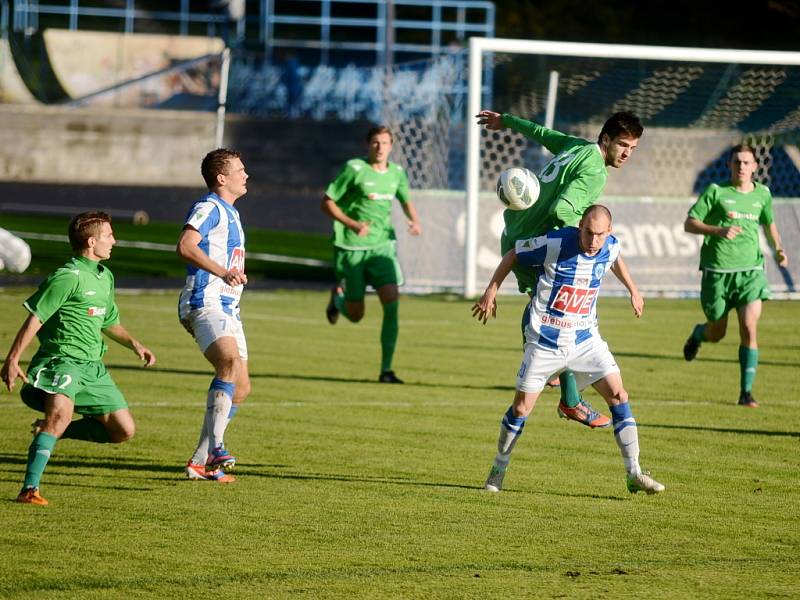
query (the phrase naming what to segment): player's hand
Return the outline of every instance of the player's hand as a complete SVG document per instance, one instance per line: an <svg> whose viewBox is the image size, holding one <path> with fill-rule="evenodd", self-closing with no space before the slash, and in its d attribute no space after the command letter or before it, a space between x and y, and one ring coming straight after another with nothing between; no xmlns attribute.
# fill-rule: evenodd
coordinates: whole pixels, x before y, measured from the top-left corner
<svg viewBox="0 0 800 600"><path fill-rule="evenodd" d="M134 346L134 351L137 355L144 363L143 367L150 367L156 363L156 359L155 355L152 351L137 342Z"/></svg>
<svg viewBox="0 0 800 600"><path fill-rule="evenodd" d="M358 237L365 237L369 234L370 228L369 229L370 223L366 222L355 221L353 226L350 227L350 229L357 233Z"/></svg>
<svg viewBox="0 0 800 600"><path fill-rule="evenodd" d="M19 367L18 363L15 361L6 361L0 370L0 378L6 386L9 392L13 392L16 379L18 378L22 379L25 383L29 383L28 379L23 371Z"/></svg>
<svg viewBox="0 0 800 600"><path fill-rule="evenodd" d="M720 233L720 237L725 239L732 240L742 232L742 228L739 226L728 226L730 227L725 227L721 229Z"/></svg>
<svg viewBox="0 0 800 600"><path fill-rule="evenodd" d="M411 221L407 221L408 227L408 234L415 236L419 236L421 233L421 226L419 222Z"/></svg>
<svg viewBox="0 0 800 600"><path fill-rule="evenodd" d="M231 287L235 287L239 285L245 285L247 282L247 277L245 273L239 271L239 270L235 268L228 271L224 274L222 278L225 283Z"/></svg>
<svg viewBox="0 0 800 600"><path fill-rule="evenodd" d="M494 318L496 318L496 311L497 307L495 298L495 294L490 293L486 291L480 300L473 305L472 310L473 317L475 317L485 325L490 314Z"/></svg>
<svg viewBox="0 0 800 600"><path fill-rule="evenodd" d="M630 300L632 306L635 314L636 318L640 318L643 313L644 301L643 297L639 294L638 290L633 293L631 293Z"/></svg>
<svg viewBox="0 0 800 600"><path fill-rule="evenodd" d="M774 256L775 254L775 259L780 267L785 267L789 265L789 260L787 255L784 249L780 249L775 251Z"/></svg>
<svg viewBox="0 0 800 600"><path fill-rule="evenodd" d="M502 114L488 110L481 110L476 116L479 125L483 125L486 129L493 130L498 130L502 129Z"/></svg>

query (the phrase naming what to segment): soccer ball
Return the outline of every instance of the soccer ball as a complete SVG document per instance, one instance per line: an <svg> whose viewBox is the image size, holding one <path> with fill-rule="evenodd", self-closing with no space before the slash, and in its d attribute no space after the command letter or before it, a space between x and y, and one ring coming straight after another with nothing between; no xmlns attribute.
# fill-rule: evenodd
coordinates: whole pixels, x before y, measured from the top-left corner
<svg viewBox="0 0 800 600"><path fill-rule="evenodd" d="M535 203L539 196L540 186L539 181L535 174L527 169L519 167L513 167L502 172L496 184L496 192L499 199L504 206L511 210L519 211L527 209Z"/></svg>
<svg viewBox="0 0 800 600"><path fill-rule="evenodd" d="M29 266L31 259L31 254L30 247L23 240L4 229L0 228L0 270L5 269L13 273L22 273Z"/></svg>

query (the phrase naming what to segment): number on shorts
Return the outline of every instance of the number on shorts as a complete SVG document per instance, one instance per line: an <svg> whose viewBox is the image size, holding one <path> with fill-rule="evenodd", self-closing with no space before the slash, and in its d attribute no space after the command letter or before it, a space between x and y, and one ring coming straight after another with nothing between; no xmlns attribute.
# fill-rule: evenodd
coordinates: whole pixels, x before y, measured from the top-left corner
<svg viewBox="0 0 800 600"><path fill-rule="evenodd" d="M71 375L67 374L57 374L53 380L53 386L58 389L63 390L67 388L71 384L72 380Z"/></svg>

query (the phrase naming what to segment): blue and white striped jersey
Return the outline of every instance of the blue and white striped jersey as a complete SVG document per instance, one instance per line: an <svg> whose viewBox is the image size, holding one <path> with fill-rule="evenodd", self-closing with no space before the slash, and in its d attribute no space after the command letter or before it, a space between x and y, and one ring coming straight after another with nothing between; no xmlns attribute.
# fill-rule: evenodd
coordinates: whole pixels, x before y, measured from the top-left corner
<svg viewBox="0 0 800 600"><path fill-rule="evenodd" d="M579 344L599 334L597 327L596 302L602 279L617 259L620 252L618 240L610 234L600 250L595 256L588 256L582 253L579 246L579 230L574 227L566 227L535 238L517 241L515 248L518 261L520 265L541 267L535 294L526 310L525 338L528 343L551 349Z"/></svg>
<svg viewBox="0 0 800 600"><path fill-rule="evenodd" d="M244 273L245 261L245 238L238 211L214 193L209 193L206 197L194 203L190 210L185 223L198 231L202 237L198 247L214 261L229 270L235 268ZM228 285L220 278L204 270L187 264L187 278L179 300L179 316L183 320L190 311L202 308L216 308L232 316L238 316L242 285L234 287Z"/></svg>

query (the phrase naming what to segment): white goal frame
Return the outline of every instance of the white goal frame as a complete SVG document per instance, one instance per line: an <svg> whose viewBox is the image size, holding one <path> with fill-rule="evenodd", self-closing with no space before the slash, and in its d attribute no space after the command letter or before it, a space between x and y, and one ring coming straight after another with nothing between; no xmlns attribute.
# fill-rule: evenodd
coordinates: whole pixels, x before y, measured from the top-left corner
<svg viewBox="0 0 800 600"><path fill-rule="evenodd" d="M743 50L586 43L472 37L469 41L469 72L467 114L466 193L465 277L464 297L474 297L477 292L476 278L477 266L479 179L481 138L479 126L473 121L474 117L481 109L483 65L484 52L498 52L502 53L628 59L646 59L662 61L787 65L800 66L800 52ZM555 96L548 97L548 121L552 120L552 111L555 105Z"/></svg>

